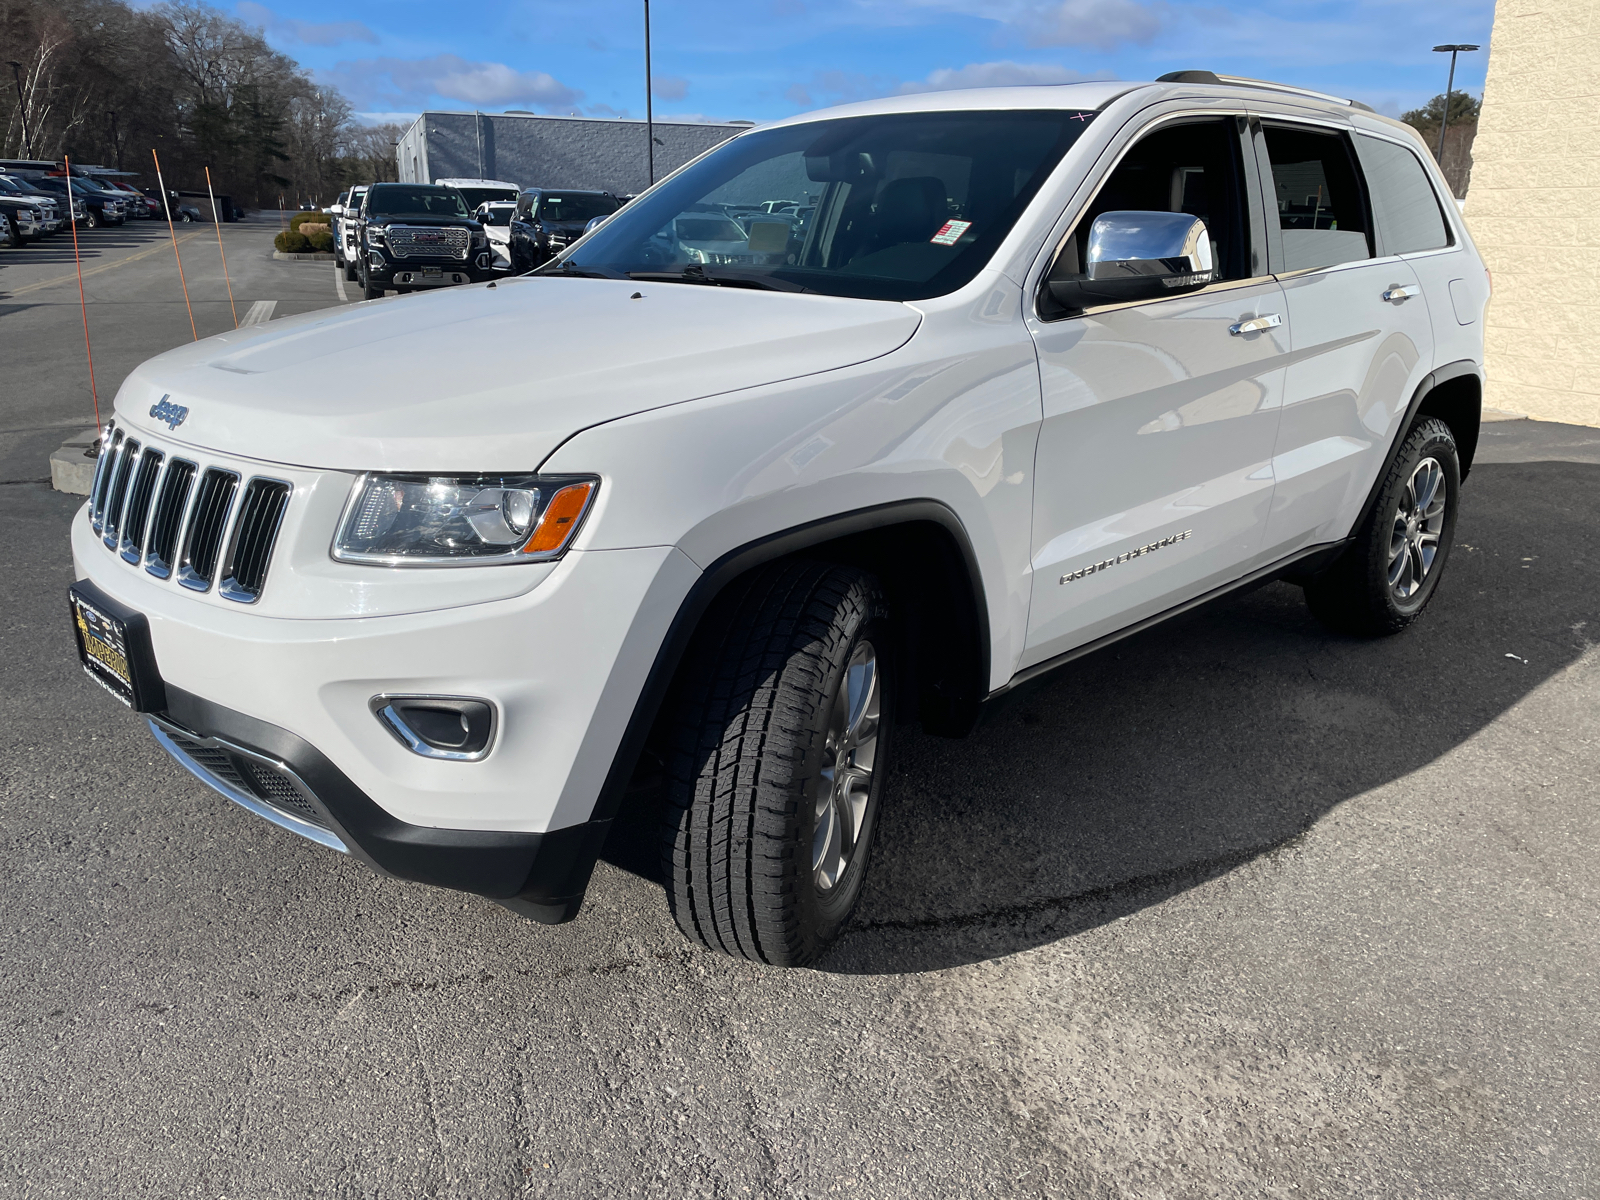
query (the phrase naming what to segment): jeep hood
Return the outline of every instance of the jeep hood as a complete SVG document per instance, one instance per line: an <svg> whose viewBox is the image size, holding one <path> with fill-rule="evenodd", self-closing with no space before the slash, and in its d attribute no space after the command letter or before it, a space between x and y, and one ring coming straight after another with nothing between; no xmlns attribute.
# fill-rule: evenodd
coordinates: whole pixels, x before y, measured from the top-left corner
<svg viewBox="0 0 1600 1200"><path fill-rule="evenodd" d="M128 377L117 397L118 422L163 440L272 462L325 469L490 472L530 471L576 430L651 409L851 365L885 355L910 340L921 316L900 303L671 283L527 277L318 311L220 335L149 359ZM174 430L149 415L164 395L189 413Z"/></svg>

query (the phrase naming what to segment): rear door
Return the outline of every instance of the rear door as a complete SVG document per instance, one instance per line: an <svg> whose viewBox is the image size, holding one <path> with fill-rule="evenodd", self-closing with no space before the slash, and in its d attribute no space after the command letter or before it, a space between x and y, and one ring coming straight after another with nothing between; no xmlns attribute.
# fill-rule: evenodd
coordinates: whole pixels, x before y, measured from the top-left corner
<svg viewBox="0 0 1600 1200"><path fill-rule="evenodd" d="M1030 667L1233 581L1258 566L1273 490L1272 463L1289 341L1281 288L1267 273L1261 242L1264 223L1243 116L1175 116L1147 126L1122 156L1057 252L1057 275L1071 275L1094 217L1112 210L1186 212L1207 222L1221 279L1194 294L1053 316L1041 307L1029 317L1041 370L1044 417L1037 449L1032 594L1027 643L1020 667ZM1260 316L1281 322L1258 332L1232 334L1231 327Z"/></svg>
<svg viewBox="0 0 1600 1200"><path fill-rule="evenodd" d="M1481 359L1483 309L1488 299L1488 279L1482 266L1470 252L1463 231L1458 231L1454 201L1438 174L1404 135L1382 136L1360 130L1353 137L1373 205L1379 252L1402 257L1416 273L1429 314L1435 341L1434 364Z"/></svg>
<svg viewBox="0 0 1600 1200"><path fill-rule="evenodd" d="M1334 124L1292 121L1268 116L1256 128L1256 142L1267 201L1273 267L1284 290L1294 349L1287 373L1282 420L1273 457L1276 492L1266 543L1273 558L1348 535L1404 419L1413 392L1432 368L1433 336L1427 304L1414 269L1398 255L1380 253L1365 184L1348 130Z"/></svg>

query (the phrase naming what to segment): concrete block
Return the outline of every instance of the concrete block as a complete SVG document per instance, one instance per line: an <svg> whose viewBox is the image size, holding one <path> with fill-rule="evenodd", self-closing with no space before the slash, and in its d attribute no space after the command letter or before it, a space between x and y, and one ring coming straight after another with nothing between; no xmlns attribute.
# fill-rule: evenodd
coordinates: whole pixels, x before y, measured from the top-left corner
<svg viewBox="0 0 1600 1200"><path fill-rule="evenodd" d="M70 437L50 456L51 488L70 494L87 496L90 492L97 461L95 446L99 439L99 430L92 428Z"/></svg>

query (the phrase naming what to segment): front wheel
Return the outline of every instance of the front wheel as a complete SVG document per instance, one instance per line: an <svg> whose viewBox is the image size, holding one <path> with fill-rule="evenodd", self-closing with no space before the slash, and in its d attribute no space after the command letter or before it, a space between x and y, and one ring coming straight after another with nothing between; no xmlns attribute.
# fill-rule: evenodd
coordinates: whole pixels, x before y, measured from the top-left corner
<svg viewBox="0 0 1600 1200"><path fill-rule="evenodd" d="M380 286L374 287L367 271L363 269L360 274L359 283L365 300L373 300L382 298L385 290Z"/></svg>
<svg viewBox="0 0 1600 1200"><path fill-rule="evenodd" d="M93 209L86 214L85 223L88 228L97 228L103 224L103 220Z"/></svg>
<svg viewBox="0 0 1600 1200"><path fill-rule="evenodd" d="M671 909L683 933L712 949L771 965L802 966L814 960L836 936L856 904L865 875L886 773L886 752L895 700L887 602L873 577L855 568L797 560L773 565L741 581L712 608L692 649L674 701L662 850Z"/></svg>
<svg viewBox="0 0 1600 1200"><path fill-rule="evenodd" d="M1435 593L1452 545L1460 489L1460 469L1455 439L1448 425L1434 417L1421 420L1408 434L1382 486L1371 514L1358 530L1349 548L1333 565L1304 585L1309 608L1320 621L1338 631L1368 636L1398 633L1416 619Z"/></svg>

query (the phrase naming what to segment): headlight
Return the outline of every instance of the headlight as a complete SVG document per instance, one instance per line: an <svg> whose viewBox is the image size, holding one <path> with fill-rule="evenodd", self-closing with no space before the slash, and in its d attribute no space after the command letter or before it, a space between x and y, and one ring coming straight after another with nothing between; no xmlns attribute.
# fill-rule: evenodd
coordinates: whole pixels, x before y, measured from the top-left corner
<svg viewBox="0 0 1600 1200"><path fill-rule="evenodd" d="M485 233L481 232L473 232L471 243L473 247L482 247L487 245L487 237Z"/></svg>
<svg viewBox="0 0 1600 1200"><path fill-rule="evenodd" d="M592 503L599 482L593 477L519 475L462 477L413 474L367 474L358 479L342 517L331 555L338 561L399 566L478 565L549 560L558 557L570 543Z"/></svg>
<svg viewBox="0 0 1600 1200"><path fill-rule="evenodd" d="M366 231L369 242L374 245L383 246L385 243L385 238L386 228L382 226L369 226Z"/></svg>

